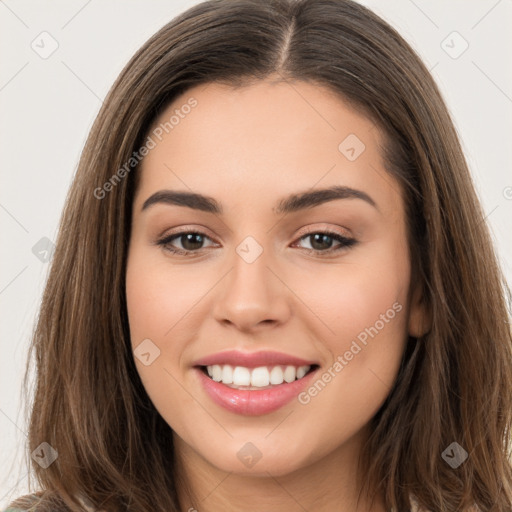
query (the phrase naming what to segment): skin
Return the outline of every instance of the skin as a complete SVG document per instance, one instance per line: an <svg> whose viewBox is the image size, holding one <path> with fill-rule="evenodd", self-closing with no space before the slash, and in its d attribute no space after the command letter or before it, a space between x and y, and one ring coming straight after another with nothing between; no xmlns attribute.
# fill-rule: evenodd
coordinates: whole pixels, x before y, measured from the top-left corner
<svg viewBox="0 0 512 512"><path fill-rule="evenodd" d="M178 466L196 497L195 501L180 487L181 510L218 511L385 511L381 495L371 503L363 495L357 505L359 487L357 458L368 433L368 424L390 392L409 335L420 336L425 315L418 292L411 285L405 213L398 183L385 171L381 153L383 139L379 128L327 89L305 82L288 83L266 80L238 89L211 83L188 90L163 112L154 125L166 120L192 96L199 103L145 156L135 197L126 276L127 305L133 349L149 337L161 353L148 367L135 358L138 371L152 403L173 430ZM320 363L319 376L343 355L360 332L371 326L396 302L403 307L306 406L295 400L270 414L244 417L215 405L204 391L191 364L198 358L233 348L248 352L275 350ZM365 192L376 202L375 207L358 198L339 199L287 215L276 215L272 209L279 199L294 192L340 184ZM175 205L157 204L141 211L144 200L161 189L195 191L217 199L225 210L222 216ZM183 227L206 234L202 245L176 237L171 246L197 251L189 256L173 255L155 241ZM357 244L322 257L329 247L340 247L336 240L318 245L306 236L327 229L357 240ZM365 150L351 162L337 148L350 133L365 143ZM235 250L248 235L254 238L264 250L250 265ZM263 454L251 469L242 464L236 453L249 441ZM315 255L306 251L316 246Z"/></svg>

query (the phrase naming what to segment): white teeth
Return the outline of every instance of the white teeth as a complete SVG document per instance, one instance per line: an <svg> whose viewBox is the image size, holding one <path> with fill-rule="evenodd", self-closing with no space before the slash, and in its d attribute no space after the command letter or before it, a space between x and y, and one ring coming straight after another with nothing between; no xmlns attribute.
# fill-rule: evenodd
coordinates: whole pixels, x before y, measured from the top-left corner
<svg viewBox="0 0 512 512"><path fill-rule="evenodd" d="M251 379L251 372L248 368L237 366L233 372L233 384L237 386L249 386Z"/></svg>
<svg viewBox="0 0 512 512"><path fill-rule="evenodd" d="M265 367L259 367L253 369L251 373L251 386L261 387L268 386L270 377L268 369Z"/></svg>
<svg viewBox="0 0 512 512"><path fill-rule="evenodd" d="M229 365L223 365L222 370L222 379L221 379L224 384L229 384L233 383L233 368Z"/></svg>
<svg viewBox="0 0 512 512"><path fill-rule="evenodd" d="M310 365L306 365L298 367L297 372L297 379L303 378L306 374L310 371L311 367Z"/></svg>
<svg viewBox="0 0 512 512"><path fill-rule="evenodd" d="M218 382L221 381L222 375L222 369L220 365L213 365L212 370L212 378L213 380Z"/></svg>
<svg viewBox="0 0 512 512"><path fill-rule="evenodd" d="M285 368L284 375L284 380L289 383L294 381L296 377L296 370L294 366L288 366Z"/></svg>
<svg viewBox="0 0 512 512"><path fill-rule="evenodd" d="M270 385L279 385L285 382L290 383L305 376L311 368L309 365L296 367L290 365L285 367L281 366L268 367L264 366L251 369L245 367L237 366L233 368L231 365L213 365L206 367L208 375L215 381L224 383L232 387L245 386L251 386L257 388L267 387Z"/></svg>
<svg viewBox="0 0 512 512"><path fill-rule="evenodd" d="M302 366L297 368L296 375L297 379L299 379L303 378L309 369L309 367L307 366Z"/></svg>
<svg viewBox="0 0 512 512"><path fill-rule="evenodd" d="M284 380L283 371L281 367L280 366L276 366L271 370L270 375L270 383L273 385L277 385L282 384Z"/></svg>

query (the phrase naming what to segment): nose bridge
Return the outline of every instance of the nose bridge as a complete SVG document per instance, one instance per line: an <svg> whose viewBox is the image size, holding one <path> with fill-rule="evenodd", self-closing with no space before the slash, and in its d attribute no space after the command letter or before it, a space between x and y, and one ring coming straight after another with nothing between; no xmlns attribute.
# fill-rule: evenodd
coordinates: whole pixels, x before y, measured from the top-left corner
<svg viewBox="0 0 512 512"><path fill-rule="evenodd" d="M264 247L255 237L248 235L235 248L235 255L233 255L232 262L234 267L231 275L229 279L229 292L236 292L239 300L250 302L259 303L261 307L264 303L271 301L271 289L273 285L270 281L271 273L268 267L273 259L268 246Z"/></svg>
<svg viewBox="0 0 512 512"><path fill-rule="evenodd" d="M215 315L218 320L228 320L242 328L242 324L246 327L270 320L282 320L286 313L286 288L274 274L275 261L270 248L264 247L254 236L246 236L236 247L230 262L233 268L226 277L220 293L216 298L215 309Z"/></svg>

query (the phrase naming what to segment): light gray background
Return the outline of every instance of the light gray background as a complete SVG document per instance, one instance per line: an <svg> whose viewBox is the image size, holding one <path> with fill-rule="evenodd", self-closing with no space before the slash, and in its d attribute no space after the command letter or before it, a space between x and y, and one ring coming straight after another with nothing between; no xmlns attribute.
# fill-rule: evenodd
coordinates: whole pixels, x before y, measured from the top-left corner
<svg viewBox="0 0 512 512"><path fill-rule="evenodd" d="M2 318L0 328L0 509L12 498L27 492L27 472L21 455L26 436L19 393L26 360L26 352L49 265L33 254L32 248L43 236L55 241L61 210L86 137L106 93L123 66L144 41L178 13L199 2L195 0L63 0L48 2L37 0L0 0L0 154L1 158L0 221L2 240L0 247L0 305ZM440 85L461 137L508 282L512 284L512 175L511 171L512 83L512 0L363 0L366 4L397 28L421 55ZM39 36L46 30L58 44L57 50L45 60L31 46L48 51L52 43L49 36ZM464 39L470 46L457 58L453 58L465 47Z"/></svg>

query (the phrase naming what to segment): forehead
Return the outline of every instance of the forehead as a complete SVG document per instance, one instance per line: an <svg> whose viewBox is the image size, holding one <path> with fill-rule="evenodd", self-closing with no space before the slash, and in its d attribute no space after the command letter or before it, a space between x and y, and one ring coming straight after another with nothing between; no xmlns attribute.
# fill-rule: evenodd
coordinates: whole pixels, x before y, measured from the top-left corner
<svg viewBox="0 0 512 512"><path fill-rule="evenodd" d="M237 88L212 82L189 89L174 100L156 119L148 133L155 145L142 160L140 190L147 194L163 188L199 191L215 197L225 197L228 192L232 200L238 190L242 196L258 191L263 196L278 196L294 190L339 184L356 188L368 187L376 189L377 195L396 194L397 185L388 190L380 186L392 181L385 173L382 155L383 134L375 124L328 88L306 82L272 82L268 80Z"/></svg>
<svg viewBox="0 0 512 512"><path fill-rule="evenodd" d="M159 140L171 134L176 145L190 141L191 131L203 145L214 140L216 144L233 141L244 142L248 145L269 142L269 146L276 147L290 141L294 143L299 139L309 143L306 148L322 139L326 142L322 146L331 145L336 151L347 130L370 143L380 141L380 130L365 116L360 113L345 100L326 87L302 81L276 81L264 80L240 88L217 83L203 84L190 89L176 98L155 120L152 130L160 131ZM193 102L195 107L188 107Z"/></svg>

